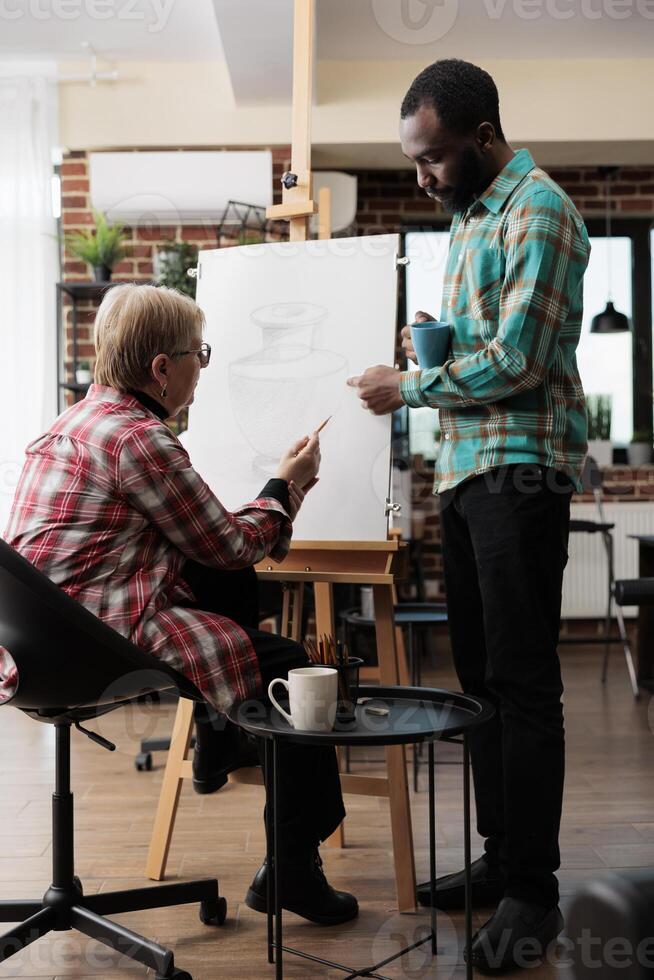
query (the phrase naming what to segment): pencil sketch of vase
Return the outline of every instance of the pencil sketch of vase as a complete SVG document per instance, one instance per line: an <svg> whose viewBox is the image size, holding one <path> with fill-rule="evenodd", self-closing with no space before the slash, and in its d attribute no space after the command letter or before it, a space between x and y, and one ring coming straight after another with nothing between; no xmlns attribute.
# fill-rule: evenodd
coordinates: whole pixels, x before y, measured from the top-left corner
<svg viewBox="0 0 654 980"><path fill-rule="evenodd" d="M236 420L253 452L252 467L258 474L268 477L275 472L281 457L295 441L314 430L326 417L336 412L344 395L348 364L344 355L320 348L321 325L328 313L325 308L309 303L274 303L251 312L251 320L262 329L262 348L253 354L232 362L229 367L230 396Z"/></svg>

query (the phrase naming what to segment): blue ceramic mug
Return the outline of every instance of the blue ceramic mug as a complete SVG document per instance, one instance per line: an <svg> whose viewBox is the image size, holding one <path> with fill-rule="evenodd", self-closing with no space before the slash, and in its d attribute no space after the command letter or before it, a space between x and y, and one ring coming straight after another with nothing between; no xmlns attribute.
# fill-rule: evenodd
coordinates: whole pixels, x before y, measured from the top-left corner
<svg viewBox="0 0 654 980"><path fill-rule="evenodd" d="M450 325L444 321L427 321L415 322L410 325L411 338L420 368L425 369L441 366L446 360L450 349Z"/></svg>

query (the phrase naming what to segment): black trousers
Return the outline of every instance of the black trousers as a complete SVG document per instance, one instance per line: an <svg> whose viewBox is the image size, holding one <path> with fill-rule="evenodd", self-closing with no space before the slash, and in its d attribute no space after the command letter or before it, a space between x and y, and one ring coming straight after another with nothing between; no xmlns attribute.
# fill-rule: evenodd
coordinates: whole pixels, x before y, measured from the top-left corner
<svg viewBox="0 0 654 980"><path fill-rule="evenodd" d="M333 833L345 817L336 752L334 748L302 745L280 742L280 785L279 818L281 830L282 850L287 857L314 847ZM244 627L253 644L263 682L264 701L270 704L267 693L268 684L276 677L286 678L290 669L307 665L308 659L302 646L284 637L258 630L259 612L257 577L252 567L236 571L222 571L187 560L182 575L195 593L198 608L227 616ZM213 738L227 742L234 737L233 727L225 717L213 712ZM264 741L257 738L257 747L262 767L264 763Z"/></svg>
<svg viewBox="0 0 654 980"><path fill-rule="evenodd" d="M497 711L491 722L472 733L471 749L478 827L490 863L499 863L507 878L507 895L548 905L558 902L558 883L554 873L561 863L558 842L564 778L564 730L561 698L563 690L557 648L559 632L563 570L566 564L571 492L574 488L564 475L540 466L524 464L499 468L469 480L441 496L443 553L450 633L456 670L464 692L491 700Z"/></svg>

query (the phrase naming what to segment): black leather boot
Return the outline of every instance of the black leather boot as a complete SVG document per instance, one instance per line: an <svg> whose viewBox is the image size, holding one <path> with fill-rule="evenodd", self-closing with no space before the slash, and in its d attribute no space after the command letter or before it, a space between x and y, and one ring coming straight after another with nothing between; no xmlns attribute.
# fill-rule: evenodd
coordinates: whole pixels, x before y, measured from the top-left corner
<svg viewBox="0 0 654 980"><path fill-rule="evenodd" d="M513 898L507 897L502 899L496 912L478 931L472 939L471 954L473 967L485 974L497 974L513 969L533 967L536 961L541 960L547 949L563 929L564 920L558 905L547 907Z"/></svg>
<svg viewBox="0 0 654 980"><path fill-rule="evenodd" d="M329 885L322 869L322 862L317 848L300 855L280 861L282 907L314 923L325 925L335 925L349 921L358 915L358 902L354 895L336 890ZM248 907L260 912L267 912L267 884L268 866L266 860L257 872L247 893L245 901Z"/></svg>
<svg viewBox="0 0 654 980"><path fill-rule="evenodd" d="M472 901L472 908L485 908L497 906L504 894L505 881L498 867L490 865L484 855L471 863ZM436 900L435 907L442 910L463 910L465 906L465 875L463 871L436 878ZM417 886L417 897L420 904L427 907L431 905L430 884L429 880Z"/></svg>
<svg viewBox="0 0 654 980"><path fill-rule="evenodd" d="M260 762L255 741L247 737L244 732L220 716L204 703L200 703L195 706L194 712L196 724L196 743L193 761L193 785L196 792L200 794L214 793L226 784L229 773L239 768L257 766Z"/></svg>

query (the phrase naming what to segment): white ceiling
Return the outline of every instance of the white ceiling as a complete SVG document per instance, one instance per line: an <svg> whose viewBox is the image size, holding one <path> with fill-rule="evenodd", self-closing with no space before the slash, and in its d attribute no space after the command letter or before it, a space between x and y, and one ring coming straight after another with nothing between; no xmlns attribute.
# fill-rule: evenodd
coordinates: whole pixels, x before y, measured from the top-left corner
<svg viewBox="0 0 654 980"><path fill-rule="evenodd" d="M317 0L318 58L339 60L378 59L429 61L447 55L467 58L612 57L654 57L654 0ZM245 93L252 84L261 95L275 82L276 70L289 60L292 0L4 0L0 24L0 58L34 57L77 58L82 40L90 40L100 54L110 60L210 60L227 58L232 72ZM223 51L221 36L229 50Z"/></svg>
<svg viewBox="0 0 654 980"><path fill-rule="evenodd" d="M65 60L85 57L80 44L84 41L90 41L101 58L109 60L223 60L223 55L212 0L107 0L5 0L0 17L0 58L47 57ZM68 12L65 18L60 17L61 12Z"/></svg>
<svg viewBox="0 0 654 980"><path fill-rule="evenodd" d="M235 99L238 104L290 104L292 93L293 31L294 0L213 0L214 11Z"/></svg>

